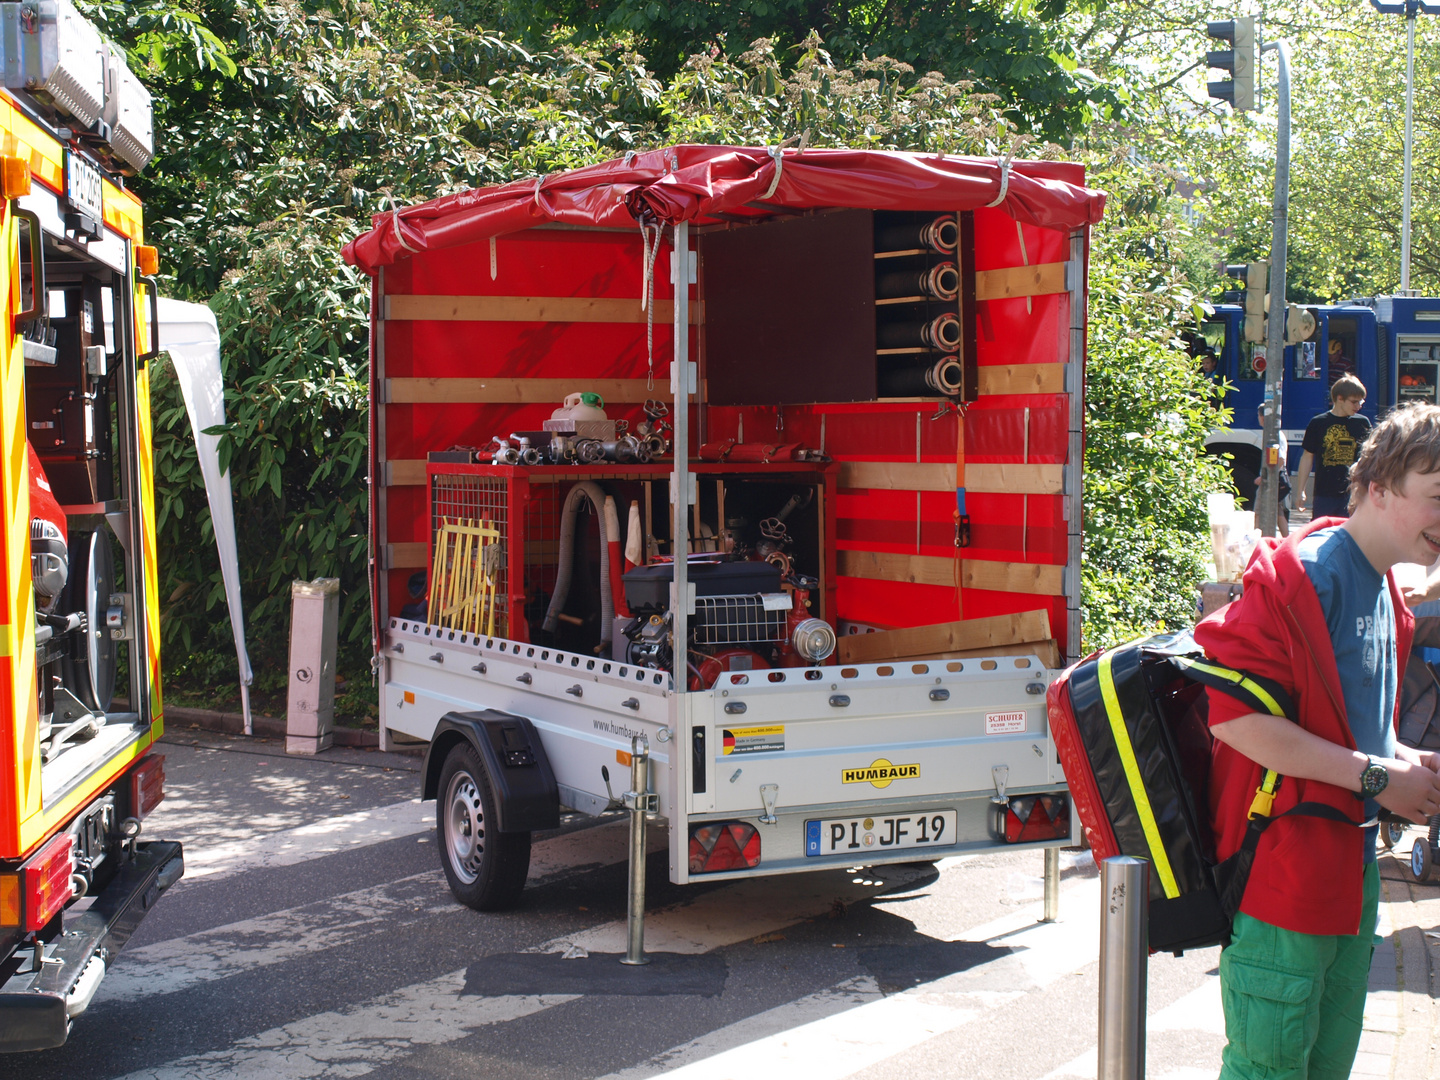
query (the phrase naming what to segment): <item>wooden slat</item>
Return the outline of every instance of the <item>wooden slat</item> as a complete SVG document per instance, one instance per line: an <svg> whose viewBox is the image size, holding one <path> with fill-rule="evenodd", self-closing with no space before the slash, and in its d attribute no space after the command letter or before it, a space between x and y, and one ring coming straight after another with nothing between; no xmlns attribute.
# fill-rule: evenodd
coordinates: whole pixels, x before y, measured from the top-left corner
<svg viewBox="0 0 1440 1080"><path fill-rule="evenodd" d="M962 571L962 585L967 588L1051 596L1063 595L1063 566L1020 563L988 562L965 559Z"/></svg>
<svg viewBox="0 0 1440 1080"><path fill-rule="evenodd" d="M978 386L980 395L1017 394L1059 394L1065 392L1064 364L984 365L978 368Z"/></svg>
<svg viewBox="0 0 1440 1080"><path fill-rule="evenodd" d="M845 461L841 463L838 485L843 488L918 491L953 491L955 486L955 466L950 463L926 462L922 463ZM1063 466L1051 464L968 464L966 470L967 491L981 493L1057 494L1063 492Z"/></svg>
<svg viewBox="0 0 1440 1080"><path fill-rule="evenodd" d="M1053 464L981 463L966 465L967 490L971 492L1051 495L1064 493L1064 465Z"/></svg>
<svg viewBox="0 0 1440 1080"><path fill-rule="evenodd" d="M658 373L654 389L648 391L645 379L583 378L552 379L534 378L394 378L386 379L386 401L398 404L485 404L496 403L519 404L559 404L566 395L578 389L599 394L606 403L641 404L648 398L670 401L668 375Z"/></svg>
<svg viewBox="0 0 1440 1080"><path fill-rule="evenodd" d="M954 560L946 557L843 550L837 553L838 573L843 576L950 587L954 586ZM1063 595L1063 566L986 561L966 559L962 561L961 582L967 588L1050 596Z"/></svg>
<svg viewBox="0 0 1440 1080"><path fill-rule="evenodd" d="M1022 613L949 622L874 633L844 636L838 640L837 659L842 663L860 663L1015 644L1050 637L1049 615L1044 609Z"/></svg>
<svg viewBox="0 0 1440 1080"><path fill-rule="evenodd" d="M976 272L976 300L993 300L1065 293L1065 262L1032 266L1012 267Z"/></svg>
<svg viewBox="0 0 1440 1080"><path fill-rule="evenodd" d="M955 583L954 559L943 557L845 550L839 550L837 554L838 575L843 576L952 587Z"/></svg>
<svg viewBox="0 0 1440 1080"><path fill-rule="evenodd" d="M385 318L391 320L569 322L612 323L646 323L649 317L636 298L490 296L390 295L385 298ZM653 322L667 324L673 323L673 300L654 301ZM688 309L690 322L698 325L704 322L704 302L691 302Z"/></svg>
<svg viewBox="0 0 1440 1080"><path fill-rule="evenodd" d="M386 487L422 485L426 483L426 461L422 459L396 459L385 462L386 476Z"/></svg>
<svg viewBox="0 0 1440 1080"><path fill-rule="evenodd" d="M1054 639L1047 639L1042 641L1028 642L986 648L925 655L906 658L908 660L935 660L980 658L992 656L1017 656L1034 655L1046 667L1057 669L1064 667L1058 645Z"/></svg>
<svg viewBox="0 0 1440 1080"><path fill-rule="evenodd" d="M423 568L427 565L428 545L424 542L403 542L386 544L383 569L412 569Z"/></svg>

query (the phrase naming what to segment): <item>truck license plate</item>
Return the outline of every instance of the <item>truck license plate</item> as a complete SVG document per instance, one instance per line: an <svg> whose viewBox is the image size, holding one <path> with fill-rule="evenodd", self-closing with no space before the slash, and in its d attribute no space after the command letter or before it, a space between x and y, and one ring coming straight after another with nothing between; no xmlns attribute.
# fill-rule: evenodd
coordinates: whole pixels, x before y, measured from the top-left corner
<svg viewBox="0 0 1440 1080"><path fill-rule="evenodd" d="M806 820L806 857L879 852L897 849L950 846L956 843L956 810L939 810L930 812L838 819Z"/></svg>

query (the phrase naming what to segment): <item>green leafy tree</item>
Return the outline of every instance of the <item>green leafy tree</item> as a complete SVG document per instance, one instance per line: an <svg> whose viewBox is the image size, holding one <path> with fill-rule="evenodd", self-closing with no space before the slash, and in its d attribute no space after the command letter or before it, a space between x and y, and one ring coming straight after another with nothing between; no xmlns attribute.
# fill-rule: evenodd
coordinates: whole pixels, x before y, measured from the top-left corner
<svg viewBox="0 0 1440 1080"><path fill-rule="evenodd" d="M702 51L663 80L647 69L633 32L580 43L563 31L540 50L474 25L479 5L364 4L353 0L196 0L186 3L108 1L91 5L156 94L158 162L137 181L171 290L212 304L221 325L230 415L222 443L235 486L245 601L257 670L283 671L289 579L339 576L346 599L342 623L342 667L354 673L369 664L365 464L368 281L340 263L339 249L389 205L603 160L628 150L684 140L757 144L805 138L812 143L968 153L1049 153L1005 97L884 57L842 62L813 34L795 35L789 49L764 39L741 51ZM1091 357L1090 550L1085 566L1088 609L1101 636L1177 621L1203 560L1202 492L1213 484L1201 453L1194 375L1173 337L1188 299L1180 269L1186 236L1175 226L1170 178L1094 156L1103 180L1125 194L1112 243L1109 221L1096 233ZM233 670L207 510L175 383L161 370L156 377L156 438L167 668L181 676L224 683Z"/></svg>

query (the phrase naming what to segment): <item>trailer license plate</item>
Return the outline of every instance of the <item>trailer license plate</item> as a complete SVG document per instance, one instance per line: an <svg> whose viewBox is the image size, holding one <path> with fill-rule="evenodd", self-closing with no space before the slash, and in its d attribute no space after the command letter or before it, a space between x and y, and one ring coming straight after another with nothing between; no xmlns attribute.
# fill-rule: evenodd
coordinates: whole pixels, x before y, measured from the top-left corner
<svg viewBox="0 0 1440 1080"><path fill-rule="evenodd" d="M806 857L875 852L886 850L951 846L956 843L956 810L939 810L920 813L806 821Z"/></svg>

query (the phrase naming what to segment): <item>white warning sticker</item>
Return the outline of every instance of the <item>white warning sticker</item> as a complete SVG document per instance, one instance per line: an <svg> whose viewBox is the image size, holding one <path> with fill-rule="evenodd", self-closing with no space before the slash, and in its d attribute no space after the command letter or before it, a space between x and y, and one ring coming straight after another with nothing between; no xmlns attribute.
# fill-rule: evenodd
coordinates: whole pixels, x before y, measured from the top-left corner
<svg viewBox="0 0 1440 1080"><path fill-rule="evenodd" d="M1026 713L1021 711L986 714L986 734L991 735L1015 733L1023 733L1026 729Z"/></svg>

